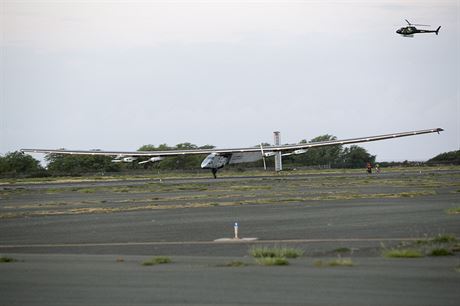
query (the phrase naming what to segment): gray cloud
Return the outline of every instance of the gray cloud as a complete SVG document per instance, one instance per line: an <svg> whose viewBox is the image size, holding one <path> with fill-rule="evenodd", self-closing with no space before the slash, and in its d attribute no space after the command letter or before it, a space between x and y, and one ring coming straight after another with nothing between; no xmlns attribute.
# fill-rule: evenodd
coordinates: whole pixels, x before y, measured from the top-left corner
<svg viewBox="0 0 460 306"><path fill-rule="evenodd" d="M380 160L426 159L441 152L459 149L460 143L458 10L455 1L413 3L376 1L364 5L360 2L277 2L255 1L250 4L195 2L191 4L142 1L134 4L106 1L96 5L89 2L41 3L30 5L19 2L6 2L2 47L2 85L0 154L25 147L133 150L144 144L176 143L188 141L201 145L212 144L222 147L243 146L272 141L272 131L281 130L283 142L295 142L328 133L344 138L443 126L447 131L439 135L429 135L365 145ZM422 35L411 38L399 37L394 31L405 19L442 26L440 35Z"/></svg>

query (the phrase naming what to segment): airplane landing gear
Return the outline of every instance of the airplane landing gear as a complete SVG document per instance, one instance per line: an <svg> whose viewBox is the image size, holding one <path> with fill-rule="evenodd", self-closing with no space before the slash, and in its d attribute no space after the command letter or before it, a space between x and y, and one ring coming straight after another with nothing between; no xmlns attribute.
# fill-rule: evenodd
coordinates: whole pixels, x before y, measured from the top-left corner
<svg viewBox="0 0 460 306"><path fill-rule="evenodd" d="M215 179L217 179L217 178L216 174L218 170L219 169L215 168L210 169L212 170L212 173Z"/></svg>

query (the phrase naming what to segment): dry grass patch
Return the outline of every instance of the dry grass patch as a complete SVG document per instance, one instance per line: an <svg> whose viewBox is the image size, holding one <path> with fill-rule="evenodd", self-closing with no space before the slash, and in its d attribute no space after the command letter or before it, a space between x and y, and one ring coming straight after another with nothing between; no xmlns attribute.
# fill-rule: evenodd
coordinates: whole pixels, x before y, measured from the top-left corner
<svg viewBox="0 0 460 306"><path fill-rule="evenodd" d="M418 258L423 257L422 252L416 249L392 249L384 252L384 256L388 258Z"/></svg>
<svg viewBox="0 0 460 306"><path fill-rule="evenodd" d="M234 260L232 261L227 263L221 266L226 267L242 267L247 266L247 264L241 261L238 261Z"/></svg>
<svg viewBox="0 0 460 306"><path fill-rule="evenodd" d="M453 208L447 209L447 214L451 215L455 215L460 214L460 207L455 207L457 208Z"/></svg>

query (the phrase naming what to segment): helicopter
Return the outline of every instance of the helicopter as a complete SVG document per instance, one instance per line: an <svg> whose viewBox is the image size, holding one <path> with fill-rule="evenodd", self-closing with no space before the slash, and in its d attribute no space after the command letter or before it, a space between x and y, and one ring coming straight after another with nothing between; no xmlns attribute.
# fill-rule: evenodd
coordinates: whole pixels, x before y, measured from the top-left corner
<svg viewBox="0 0 460 306"><path fill-rule="evenodd" d="M428 26L430 25L415 24L411 24L406 18L405 20L408 24L408 26L404 27L402 27L395 32L399 34L405 36L413 37L413 34L418 33L436 33L437 36L439 31L441 27L440 25L436 30L420 30L415 27L416 26Z"/></svg>

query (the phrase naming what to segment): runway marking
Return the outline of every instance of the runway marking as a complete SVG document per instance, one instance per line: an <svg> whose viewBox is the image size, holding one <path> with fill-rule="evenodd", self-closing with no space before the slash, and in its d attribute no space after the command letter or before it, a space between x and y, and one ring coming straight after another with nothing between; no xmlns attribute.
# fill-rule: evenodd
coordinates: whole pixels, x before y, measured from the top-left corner
<svg viewBox="0 0 460 306"><path fill-rule="evenodd" d="M274 243L278 244L285 243L283 244L296 243L317 243L340 242L374 242L397 241L409 241L426 240L426 237L406 237L404 238L349 238L327 239L297 239L275 240L266 240L248 241L240 240L218 241L156 241L134 242L118 242L96 243L72 243L64 244L66 243L48 244L28 244L6 245L0 245L0 249L19 248L43 248L76 247L101 247L124 246L131 246L180 245L212 245L235 244L263 244Z"/></svg>

